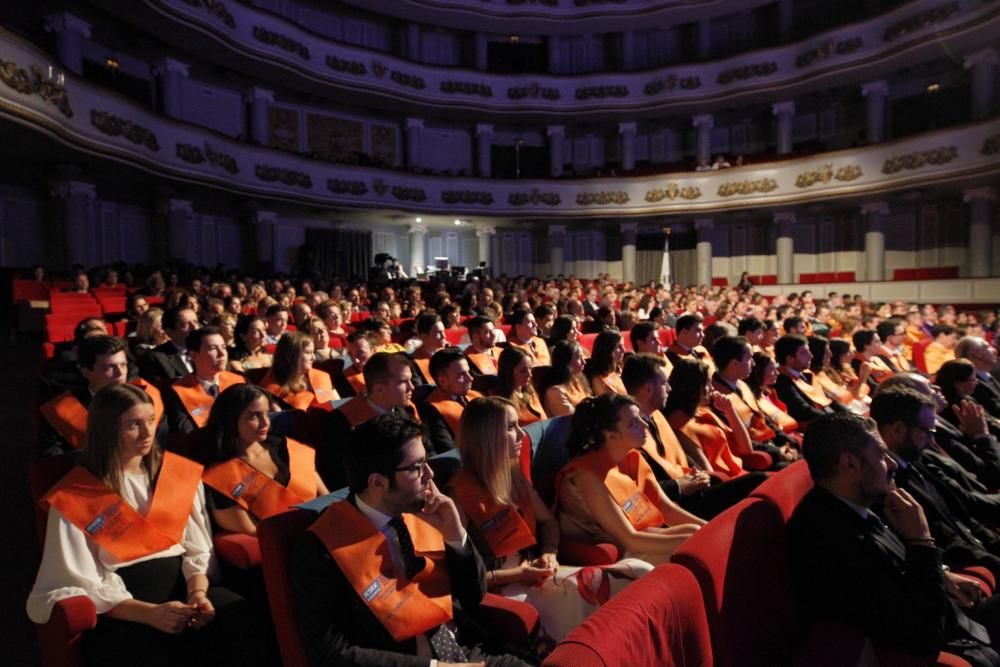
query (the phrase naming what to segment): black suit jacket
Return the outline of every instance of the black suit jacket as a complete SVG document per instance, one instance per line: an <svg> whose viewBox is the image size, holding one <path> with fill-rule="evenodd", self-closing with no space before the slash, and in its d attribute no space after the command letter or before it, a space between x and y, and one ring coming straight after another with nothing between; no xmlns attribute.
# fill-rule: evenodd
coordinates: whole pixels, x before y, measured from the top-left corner
<svg viewBox="0 0 1000 667"><path fill-rule="evenodd" d="M429 436L424 445L429 443L434 454L440 454L455 449L455 435L442 415L433 405L426 401L418 404L418 411L422 422L424 423Z"/></svg>
<svg viewBox="0 0 1000 667"><path fill-rule="evenodd" d="M973 392L972 396L977 402L981 404L988 413L995 418L1000 419L1000 383L991 375L987 374L988 378L987 380L980 379Z"/></svg>
<svg viewBox="0 0 1000 667"><path fill-rule="evenodd" d="M145 379L152 382L177 379L190 373L182 358L179 350L170 340L163 344L154 348L141 357L140 375Z"/></svg>
<svg viewBox="0 0 1000 667"><path fill-rule="evenodd" d="M789 415L803 426L816 419L839 409L839 404L835 402L828 408L817 407L793 382L790 378L783 374L779 374L775 386L775 390L779 399L785 404Z"/></svg>
<svg viewBox="0 0 1000 667"><path fill-rule="evenodd" d="M289 563L289 574L296 620L310 664L317 667L342 664L363 667L426 667L429 659L415 656L416 639L397 643L360 598L318 537L308 531L293 547ZM481 558L470 541L470 553L462 557L446 545L446 560L451 586L453 600L457 602L455 615L459 644L471 646L467 636L480 631L466 615L477 608L486 592L485 569Z"/></svg>
<svg viewBox="0 0 1000 667"><path fill-rule="evenodd" d="M824 489L815 486L803 499L788 523L793 585L802 613L809 620L830 620L856 627L878 644L886 644L920 655L934 655L958 632L953 609L946 594L937 550L933 547L916 545L906 546L889 529L875 530L852 508Z"/></svg>
<svg viewBox="0 0 1000 667"><path fill-rule="evenodd" d="M961 465L965 470L974 475L989 490L1000 489L1000 449L995 438L988 433L973 438L965 435L956 425L939 415L936 419L935 428L936 428L935 439L940 448Z"/></svg>

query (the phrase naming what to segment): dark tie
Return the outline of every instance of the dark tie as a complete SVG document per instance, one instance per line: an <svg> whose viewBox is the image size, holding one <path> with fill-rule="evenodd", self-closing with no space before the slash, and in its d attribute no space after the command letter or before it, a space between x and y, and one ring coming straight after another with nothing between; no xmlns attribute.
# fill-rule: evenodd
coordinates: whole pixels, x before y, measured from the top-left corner
<svg viewBox="0 0 1000 667"><path fill-rule="evenodd" d="M208 388L208 393L213 399L218 397L219 392L219 388L217 384L211 384Z"/></svg>
<svg viewBox="0 0 1000 667"><path fill-rule="evenodd" d="M657 451L660 456L665 456L666 453L665 448L655 423L651 418L645 418L644 416L643 420L649 430L651 436L656 444Z"/></svg>
<svg viewBox="0 0 1000 667"><path fill-rule="evenodd" d="M396 533L406 574L406 578L412 580L426 565L424 558L416 556L414 546L409 531L401 517L394 517L388 522ZM464 651L457 643L454 634L446 624L442 624L432 632L428 634L428 640L437 658L445 662L465 662L466 658Z"/></svg>
<svg viewBox="0 0 1000 667"><path fill-rule="evenodd" d="M464 395L460 395L456 397L456 402L457 402L462 406L464 407L468 405L468 400L466 396Z"/></svg>
<svg viewBox="0 0 1000 667"><path fill-rule="evenodd" d="M879 533L883 533L887 528L886 524L873 512L869 511L866 521L872 532Z"/></svg>

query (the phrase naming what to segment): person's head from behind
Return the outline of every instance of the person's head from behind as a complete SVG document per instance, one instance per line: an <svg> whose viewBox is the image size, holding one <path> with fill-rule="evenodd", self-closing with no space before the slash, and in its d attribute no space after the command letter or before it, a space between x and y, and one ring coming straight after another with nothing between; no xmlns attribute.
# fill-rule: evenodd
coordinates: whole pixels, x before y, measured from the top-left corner
<svg viewBox="0 0 1000 667"><path fill-rule="evenodd" d="M780 365L800 372L808 369L812 361L812 355L809 349L807 340L804 336L796 335L785 335L778 339L775 345L775 358Z"/></svg>
<svg viewBox="0 0 1000 667"><path fill-rule="evenodd" d="M104 322L101 318L88 317L78 322L74 328L73 337L74 346L79 350L79 347L86 338L93 336L107 335L108 331Z"/></svg>
<svg viewBox="0 0 1000 667"><path fill-rule="evenodd" d="M463 353L457 348L446 348L437 352L432 356L429 369L431 375L439 389L452 396L465 396L471 388L472 377L469 371L468 362Z"/></svg>
<svg viewBox="0 0 1000 667"><path fill-rule="evenodd" d="M630 450L640 448L646 439L647 430L639 407L631 397L617 394L607 394L599 397L589 397L580 402L572 417L570 432L568 438L568 446L571 456L579 456L593 451L606 450L613 460L620 461Z"/></svg>
<svg viewBox="0 0 1000 667"><path fill-rule="evenodd" d="M228 362L228 352L222 332L216 327L207 326L195 330L190 333L185 341L188 354L194 367L195 374L202 380L214 379L220 372L224 371Z"/></svg>
<svg viewBox="0 0 1000 667"><path fill-rule="evenodd" d="M621 376L628 394L634 398L644 413L649 414L664 407L671 388L665 360L660 355L646 354L635 354L628 357L625 361Z"/></svg>
<svg viewBox="0 0 1000 667"><path fill-rule="evenodd" d="M918 460L923 452L933 441L935 430L935 403L931 398L907 387L891 387L877 392L871 403L871 417L876 423L880 434L888 449L903 460L912 463Z"/></svg>
<svg viewBox="0 0 1000 667"><path fill-rule="evenodd" d="M371 356L364 365L363 371L368 398L377 405L385 409L402 408L408 404L412 398L413 388L411 362L403 353L394 353L380 352Z"/></svg>
<svg viewBox="0 0 1000 667"><path fill-rule="evenodd" d="M955 359L944 363L939 369L936 375L936 383L950 404L955 404L972 395L978 383L978 378L975 365L967 359Z"/></svg>
<svg viewBox="0 0 1000 667"><path fill-rule="evenodd" d="M424 431L420 424L408 416L391 411L360 424L352 433L344 456L350 491L363 497L365 502L386 514L395 516L405 512L414 513L420 511L434 475L427 461L427 454L424 445Z"/></svg>
<svg viewBox="0 0 1000 667"><path fill-rule="evenodd" d="M514 392L526 390L531 387L532 375L532 358L523 350L513 346L509 346L501 352L498 361L498 392L501 396L510 397Z"/></svg>
<svg viewBox="0 0 1000 667"><path fill-rule="evenodd" d="M698 408L708 396L709 367L703 362L696 359L681 358L674 365L669 380L671 391L665 409L668 414L674 411L678 410L689 417L693 417Z"/></svg>
<svg viewBox="0 0 1000 667"><path fill-rule="evenodd" d="M716 340L712 348L712 356L719 373L730 382L737 380L745 380L750 374L753 368L753 353L750 343L746 338L739 336L723 336Z"/></svg>
<svg viewBox="0 0 1000 667"><path fill-rule="evenodd" d="M162 456L156 443L156 420L152 400L143 390L129 384L109 384L96 393L88 406L87 429L81 462L84 467L119 494L123 489L123 470L130 469L137 463L150 480L154 479Z"/></svg>
<svg viewBox="0 0 1000 667"><path fill-rule="evenodd" d="M692 314L682 316L678 318L675 325L676 339L677 343L688 348L693 348L701 344L704 338L704 329L702 317L696 314Z"/></svg>
<svg viewBox="0 0 1000 667"><path fill-rule="evenodd" d="M495 323L487 317L483 316L476 316L466 322L471 345L476 349L483 350L487 350L493 347L496 341Z"/></svg>
<svg viewBox="0 0 1000 667"><path fill-rule="evenodd" d="M207 440L212 451L208 452L212 462L224 461L242 455L248 448L256 443L263 444L267 441L270 431L270 404L267 394L257 386L249 383L241 383L233 385L221 392L213 404L206 428Z"/></svg>
<svg viewBox="0 0 1000 667"><path fill-rule="evenodd" d="M459 427L457 446L461 454L462 466L472 473L497 502L509 504L513 501L513 478L519 469L518 465L525 433L518 424L518 415L513 403L502 397L481 397L470 402L463 411Z"/></svg>
<svg viewBox="0 0 1000 667"><path fill-rule="evenodd" d="M432 354L447 345L445 333L445 327L439 315L434 310L427 310L420 314L416 319L414 325L416 333L421 341L421 348L429 354Z"/></svg>
<svg viewBox="0 0 1000 667"><path fill-rule="evenodd" d="M196 312L192 309L186 306L176 306L169 309L164 313L162 323L165 331L175 346L182 348L186 346L186 342L188 335L198 328L198 318Z"/></svg>
<svg viewBox="0 0 1000 667"><path fill-rule="evenodd" d="M805 432L802 451L811 475L815 483L840 497L860 506L867 507L882 500L893 487L891 481L897 466L882 441L874 421L851 413L838 413L824 416L813 421Z"/></svg>
<svg viewBox="0 0 1000 667"><path fill-rule="evenodd" d="M91 392L96 392L109 384L122 384L126 382L128 377L128 363L126 355L126 345L121 338L104 335L95 335L82 340L78 348L77 358L80 371L86 381Z"/></svg>
<svg viewBox="0 0 1000 667"><path fill-rule="evenodd" d="M275 379L282 386L297 382L306 376L313 367L315 351L315 346L313 340L308 334L298 331L287 333L279 339L275 349L272 370Z"/></svg>
<svg viewBox="0 0 1000 667"><path fill-rule="evenodd" d="M877 393L897 387L904 387L912 389L934 401L938 414L948 408L948 402L938 386L921 374L916 372L904 372L891 375L878 386Z"/></svg>

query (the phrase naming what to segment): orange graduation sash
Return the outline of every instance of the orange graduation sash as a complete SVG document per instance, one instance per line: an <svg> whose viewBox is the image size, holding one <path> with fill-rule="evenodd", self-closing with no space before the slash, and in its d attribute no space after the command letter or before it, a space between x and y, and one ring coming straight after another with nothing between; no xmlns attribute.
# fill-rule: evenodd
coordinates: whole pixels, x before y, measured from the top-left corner
<svg viewBox="0 0 1000 667"><path fill-rule="evenodd" d="M517 506L503 505L492 499L475 477L464 468L458 470L453 476L450 482L451 495L456 499L487 544L494 557L503 558L511 554L535 545L537 541L535 537L536 519L530 498L520 498L515 500Z"/></svg>
<svg viewBox="0 0 1000 667"><path fill-rule="evenodd" d="M292 439L287 439L289 458L290 477L287 488L239 458L234 458L214 466L204 472L203 479L207 485L234 501L243 509L260 520L282 513L294 506L316 497L316 483L315 450Z"/></svg>
<svg viewBox="0 0 1000 667"><path fill-rule="evenodd" d="M53 507L97 545L124 563L165 550L181 541L201 479L203 466L180 456L165 451L153 498L147 515L143 517L123 499L83 467L76 466L40 500L42 507Z"/></svg>
<svg viewBox="0 0 1000 667"><path fill-rule="evenodd" d="M461 415L465 407L453 399L451 395L444 393L440 388L436 388L427 398L427 402L432 405L442 416L453 435L457 435L459 431L459 426ZM466 395L467 401L471 401L482 396L478 391L470 390Z"/></svg>
<svg viewBox="0 0 1000 667"><path fill-rule="evenodd" d="M687 458L673 430L661 412L656 410L650 416L664 449L664 453L660 453L656 441L651 432L647 431L646 438L641 449L650 456L657 464L661 466L671 479L677 479L691 472L691 468L687 465Z"/></svg>
<svg viewBox="0 0 1000 667"><path fill-rule="evenodd" d="M508 344L518 348L527 353L532 359L534 366L547 366L551 365L551 357L547 346L544 340L537 336L524 343L515 342L513 339L508 340Z"/></svg>
<svg viewBox="0 0 1000 667"><path fill-rule="evenodd" d="M603 483L615 502L635 529L640 531L650 527L662 526L665 522L661 512L644 494L643 489L650 489L652 485L657 484L650 468L643 460L637 450L631 450L621 464L616 465L603 450L597 450L574 458L558 473L556 481L557 490L567 474L577 470L586 470L596 475ZM635 472L637 479L622 471L622 466L626 470Z"/></svg>
<svg viewBox="0 0 1000 667"><path fill-rule="evenodd" d="M713 378L712 383L714 388L724 394L729 396L740 419L746 427L752 440L759 442L769 442L777 435L767 424L763 414L747 385L741 380L737 381L737 391L732 390L725 382Z"/></svg>
<svg viewBox="0 0 1000 667"><path fill-rule="evenodd" d="M39 407L41 414L56 431L61 436L75 449L83 448L87 427L88 410L71 392L67 391ZM158 388L140 379L128 383L145 391L149 396L153 404L155 417L158 425L164 413L162 398Z"/></svg>
<svg viewBox="0 0 1000 667"><path fill-rule="evenodd" d="M427 523L410 514L403 514L402 518L411 536L416 554L425 558L425 568L411 580L396 574L389 545L385 538L355 506L346 500L332 503L309 528L323 543L358 595L397 642L401 642L433 629L452 619L453 609L448 573L446 568L443 536Z"/></svg>
<svg viewBox="0 0 1000 667"><path fill-rule="evenodd" d="M466 350L466 357L478 370L481 374L488 375L496 375L498 371L498 367L496 358L484 352L473 352L471 347Z"/></svg>
<svg viewBox="0 0 1000 667"><path fill-rule="evenodd" d="M334 388L329 374L317 369L310 369L308 373L308 382L310 389L305 389L299 392L282 394L281 387L274 377L273 369L268 371L260 383L261 388L279 398L294 409L305 410L313 406L332 409L330 402L339 398L339 396Z"/></svg>
<svg viewBox="0 0 1000 667"><path fill-rule="evenodd" d="M808 380L806 374L803 372L796 378L788 374L785 374L801 392L807 396L811 402L821 407L827 407L831 405L832 401L825 393L822 388L816 385L811 382L811 375Z"/></svg>
<svg viewBox="0 0 1000 667"><path fill-rule="evenodd" d="M888 365L885 361L876 355L868 358L859 353L855 353L854 358L860 362L868 361L871 368L870 377L874 379L876 383L881 383L896 373Z"/></svg>
<svg viewBox="0 0 1000 667"><path fill-rule="evenodd" d="M355 428L380 414L369 404L366 394L360 394L353 397L336 409L348 420L348 422L351 428ZM407 415L417 421L420 421L415 405L411 402L406 403L405 410Z"/></svg>
<svg viewBox="0 0 1000 667"><path fill-rule="evenodd" d="M429 383L433 383L433 379L430 374L430 357L417 356L415 352L411 359L417 367L425 382Z"/></svg>
<svg viewBox="0 0 1000 667"><path fill-rule="evenodd" d="M355 392L357 394L365 393L366 389L363 373L355 367L351 367L344 371L343 376Z"/></svg>
<svg viewBox="0 0 1000 667"><path fill-rule="evenodd" d="M202 428L207 424L211 409L215 399L205 391L196 375L192 373L178 380L171 386L180 399L198 428ZM231 386L247 382L243 376L223 370L219 375L219 389L220 393Z"/></svg>

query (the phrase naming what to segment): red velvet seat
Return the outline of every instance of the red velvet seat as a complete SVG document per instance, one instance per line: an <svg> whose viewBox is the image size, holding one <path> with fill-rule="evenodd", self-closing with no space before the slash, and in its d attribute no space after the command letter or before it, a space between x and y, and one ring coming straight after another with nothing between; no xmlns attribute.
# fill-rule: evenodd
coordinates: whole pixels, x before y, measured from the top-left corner
<svg viewBox="0 0 1000 667"><path fill-rule="evenodd" d="M46 284L33 280L27 280L15 279L12 286L13 298L13 302L16 303L23 301L48 301L50 294L49 288Z"/></svg>
<svg viewBox="0 0 1000 667"><path fill-rule="evenodd" d="M449 344L453 346L457 346L461 344L463 338L467 333L467 329L463 327L464 328L452 329L445 329L445 336Z"/></svg>
<svg viewBox="0 0 1000 667"><path fill-rule="evenodd" d="M258 533L266 588L284 667L308 667L305 650L298 632L288 580L288 564L289 548L306 530L318 516L315 512L300 509L290 511L267 519L260 524ZM480 620L494 632L519 645L529 640L530 636L536 632L539 621L537 612L529 605L488 593L479 610Z"/></svg>
<svg viewBox="0 0 1000 667"><path fill-rule="evenodd" d="M543 664L547 667L608 667L612 666L645 667L712 667L713 657L708 626L701 594L695 578L684 568L669 563L656 568L638 583L629 586L564 638Z"/></svg>
<svg viewBox="0 0 1000 667"><path fill-rule="evenodd" d="M661 327L658 331L658 337L661 345L668 348L676 339L676 334L674 329L670 327Z"/></svg>
<svg viewBox="0 0 1000 667"><path fill-rule="evenodd" d="M915 366L923 373L927 373L927 367L925 355L925 350L933 340L927 339L918 342L913 345L912 352L912 359Z"/></svg>
<svg viewBox="0 0 1000 667"><path fill-rule="evenodd" d="M592 354L594 343L598 334L596 333L591 333L587 334L579 334L578 341L583 349L587 351L588 355Z"/></svg>

